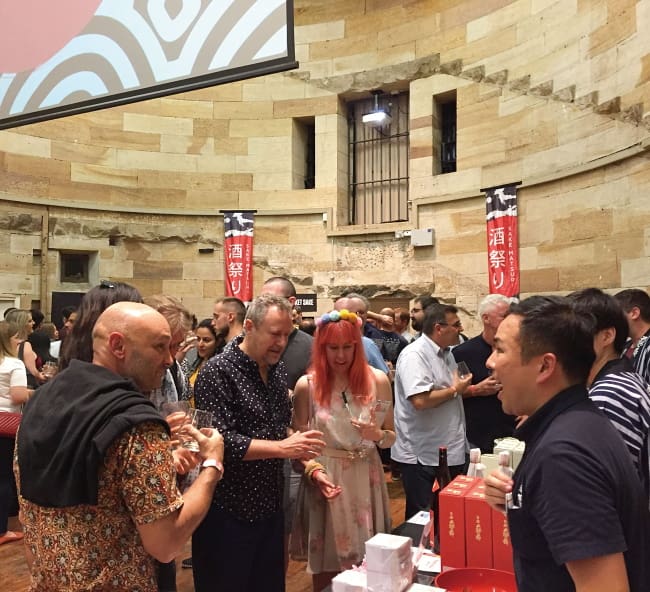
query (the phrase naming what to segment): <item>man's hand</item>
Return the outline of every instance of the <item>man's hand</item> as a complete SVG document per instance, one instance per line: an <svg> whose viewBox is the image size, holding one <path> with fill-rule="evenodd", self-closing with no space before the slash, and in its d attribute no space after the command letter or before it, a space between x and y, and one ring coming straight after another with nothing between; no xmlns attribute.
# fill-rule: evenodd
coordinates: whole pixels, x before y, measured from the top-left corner
<svg viewBox="0 0 650 592"><path fill-rule="evenodd" d="M165 416L165 421L169 424L171 435L171 444L175 447L181 445L177 434L182 427L190 422L188 415L182 411L178 411Z"/></svg>
<svg viewBox="0 0 650 592"><path fill-rule="evenodd" d="M487 378L473 386L471 390L471 396L489 396L497 394L501 388L501 384L495 379L491 376L488 376Z"/></svg>
<svg viewBox="0 0 650 592"><path fill-rule="evenodd" d="M195 467L197 466L200 461L200 457L196 453L184 448L175 448L172 452L176 472L180 475L185 475Z"/></svg>
<svg viewBox="0 0 650 592"><path fill-rule="evenodd" d="M454 371L452 387L462 396L469 387L471 383L472 377L471 373L460 379L457 371Z"/></svg>
<svg viewBox="0 0 650 592"><path fill-rule="evenodd" d="M513 480L502 473L498 469L494 469L484 480L486 485L485 492L485 499L491 507L501 512L505 512L505 499L506 493L512 493Z"/></svg>
<svg viewBox="0 0 650 592"><path fill-rule="evenodd" d="M334 485L329 479L328 475L322 470L316 470L312 476L312 481L319 489L325 499L330 500L334 498L340 494L342 490L341 486Z"/></svg>
<svg viewBox="0 0 650 592"><path fill-rule="evenodd" d="M183 427L184 433L190 436L197 441L199 448L199 455L202 460L213 459L223 463L224 449L224 440L220 433L215 428L202 428L198 430L189 423Z"/></svg>
<svg viewBox="0 0 650 592"><path fill-rule="evenodd" d="M311 460L317 457L326 445L322 439L323 433L316 430L310 430L303 432L297 431L288 437L279 442L281 451L280 458Z"/></svg>

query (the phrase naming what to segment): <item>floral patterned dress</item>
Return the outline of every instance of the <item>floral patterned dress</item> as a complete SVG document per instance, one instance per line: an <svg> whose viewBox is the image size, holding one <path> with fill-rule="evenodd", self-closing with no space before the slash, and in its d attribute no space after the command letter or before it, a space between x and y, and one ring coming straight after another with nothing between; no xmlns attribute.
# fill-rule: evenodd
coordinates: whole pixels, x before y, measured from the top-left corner
<svg viewBox="0 0 650 592"><path fill-rule="evenodd" d="M342 488L342 492L334 499L327 501L316 487L303 476L299 492L291 544L292 558L308 561L307 573L339 572L361 562L365 552L364 542L378 532L390 532L391 526L389 500L381 461L373 442L361 440L358 431L350 422L352 416L359 418L362 409L353 396L346 395L347 407L341 394L333 394L330 408L315 405L313 427L323 432L327 445L318 461L324 466L331 481Z"/></svg>

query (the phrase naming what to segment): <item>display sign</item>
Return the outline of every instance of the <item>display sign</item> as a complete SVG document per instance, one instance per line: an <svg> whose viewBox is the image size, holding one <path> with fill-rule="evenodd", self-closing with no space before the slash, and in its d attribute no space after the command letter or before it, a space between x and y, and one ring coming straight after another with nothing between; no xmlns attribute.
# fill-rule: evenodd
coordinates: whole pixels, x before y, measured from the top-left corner
<svg viewBox="0 0 650 592"><path fill-rule="evenodd" d="M22 0L18 2L4 1L0 6L0 129L196 89L296 68L293 32L293 0L139 0L135 2L120 0L60 0L56 2L37 0Z"/></svg>
<svg viewBox="0 0 650 592"><path fill-rule="evenodd" d="M520 283L517 205L517 190L515 184L485 189L486 200L487 238L489 286L490 293L496 293L511 297L519 295Z"/></svg>
<svg viewBox="0 0 650 592"><path fill-rule="evenodd" d="M253 246L254 224L254 211L244 211L234 212L224 211L224 233L225 293L226 297L235 297L245 302L250 302L253 298Z"/></svg>
<svg viewBox="0 0 650 592"><path fill-rule="evenodd" d="M303 313L308 312L317 312L317 293L304 293L302 294L297 294L295 304L296 306L300 306Z"/></svg>

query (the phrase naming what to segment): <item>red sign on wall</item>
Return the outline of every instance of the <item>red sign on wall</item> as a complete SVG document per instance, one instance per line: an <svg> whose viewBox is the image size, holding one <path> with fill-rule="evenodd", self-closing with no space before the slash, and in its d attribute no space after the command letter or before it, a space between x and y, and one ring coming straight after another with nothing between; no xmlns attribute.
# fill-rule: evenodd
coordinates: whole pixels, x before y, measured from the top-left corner
<svg viewBox="0 0 650 592"><path fill-rule="evenodd" d="M516 185L507 185L502 187L492 188L485 190L486 197L487 238L489 283L490 293L496 293L511 297L519 295L520 285L520 276L518 252L517 195Z"/></svg>
<svg viewBox="0 0 650 592"><path fill-rule="evenodd" d="M253 248L254 212L248 211L240 212L224 212L224 228L225 296L230 297L235 297L245 302L250 302L253 298Z"/></svg>

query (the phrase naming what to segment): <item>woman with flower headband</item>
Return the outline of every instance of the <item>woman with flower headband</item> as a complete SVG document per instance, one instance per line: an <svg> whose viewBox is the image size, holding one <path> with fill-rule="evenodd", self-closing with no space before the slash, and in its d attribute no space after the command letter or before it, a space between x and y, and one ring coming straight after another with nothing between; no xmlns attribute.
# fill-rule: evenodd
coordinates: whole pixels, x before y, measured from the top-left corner
<svg viewBox="0 0 650 592"><path fill-rule="evenodd" d="M313 589L320 592L337 573L363 561L365 541L377 533L390 531L391 524L389 503L382 465L376 447L389 448L395 441L392 412L390 383L386 375L367 364L361 339L361 319L354 313L342 310L329 312L318 319L312 350L312 363L308 374L299 379L294 390L294 428L301 431L312 428L322 430L327 445L318 459L304 463L304 475L299 495L290 550L294 558L308 561L307 570L313 577Z"/></svg>

